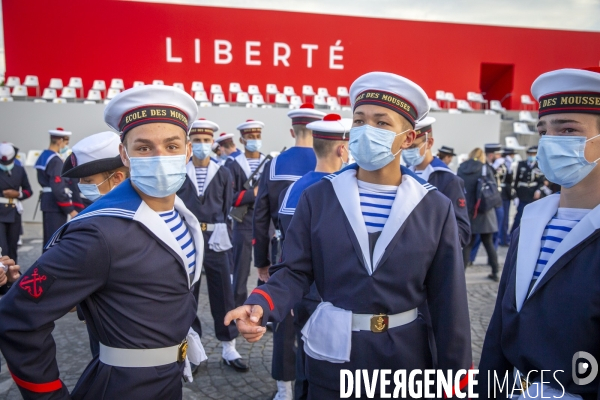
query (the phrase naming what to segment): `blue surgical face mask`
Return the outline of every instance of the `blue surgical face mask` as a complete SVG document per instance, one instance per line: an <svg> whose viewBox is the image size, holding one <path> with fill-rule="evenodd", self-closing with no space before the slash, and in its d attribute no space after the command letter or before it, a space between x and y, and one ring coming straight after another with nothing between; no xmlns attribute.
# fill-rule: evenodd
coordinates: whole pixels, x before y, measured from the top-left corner
<svg viewBox="0 0 600 400"><path fill-rule="evenodd" d="M221 153L218 157L222 160L224 161L225 159L226 161L229 156L226 153L222 152Z"/></svg>
<svg viewBox="0 0 600 400"><path fill-rule="evenodd" d="M528 156L527 159L529 163L532 163L536 161L536 156Z"/></svg>
<svg viewBox="0 0 600 400"><path fill-rule="evenodd" d="M90 184L78 183L78 186L82 194L88 199L93 202L94 202L103 196L105 194L101 194L99 190L99 186L103 184L111 178L114 174L113 172L107 179L102 182L98 184Z"/></svg>
<svg viewBox="0 0 600 400"><path fill-rule="evenodd" d="M193 143L192 145L193 151L193 155L197 158L202 160L209 156L211 152L212 148L212 144L208 143Z"/></svg>
<svg viewBox="0 0 600 400"><path fill-rule="evenodd" d="M250 140L246 140L245 147L247 151L254 152L259 151L262 146L262 140L258 139L248 139Z"/></svg>
<svg viewBox="0 0 600 400"><path fill-rule="evenodd" d="M353 127L350 131L349 149L360 168L369 171L379 170L394 160L400 150L394 154L391 150L395 137L409 131L410 129L396 134L395 132L367 125L363 125L359 127Z"/></svg>
<svg viewBox="0 0 600 400"><path fill-rule="evenodd" d="M567 188L573 187L586 177L596 166L598 160L589 163L584 157L585 143L600 136L599 134L587 140L582 136L553 136L543 135L539 141L537 158L539 167L549 181Z"/></svg>
<svg viewBox="0 0 600 400"><path fill-rule="evenodd" d="M66 146L60 149L59 152L62 155L66 154L69 150L70 148L67 144Z"/></svg>
<svg viewBox="0 0 600 400"><path fill-rule="evenodd" d="M187 154L172 156L134 157L129 157L126 151L126 153L130 161L130 178L133 184L141 191L145 194L152 197L161 198L166 197L175 193L180 189L184 182L186 177L186 170Z"/></svg>
<svg viewBox="0 0 600 400"><path fill-rule="evenodd" d="M425 135L425 142L421 146L413 148L406 149L402 151L402 157L407 166L417 166L421 164L424 160L425 154L421 155L420 152L422 148L426 145L427 141L427 134Z"/></svg>
<svg viewBox="0 0 600 400"><path fill-rule="evenodd" d="M7 165L0 164L0 170L7 172L12 170L14 166L14 162Z"/></svg>

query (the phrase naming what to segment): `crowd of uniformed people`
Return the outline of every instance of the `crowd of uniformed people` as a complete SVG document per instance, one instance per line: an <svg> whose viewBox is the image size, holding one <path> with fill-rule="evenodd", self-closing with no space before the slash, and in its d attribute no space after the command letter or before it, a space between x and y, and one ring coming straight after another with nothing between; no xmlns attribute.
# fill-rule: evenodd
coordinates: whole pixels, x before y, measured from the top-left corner
<svg viewBox="0 0 600 400"><path fill-rule="evenodd" d="M44 254L28 269L21 273L16 254L22 230L23 201L34 196L15 144L0 143L0 347L13 378L25 399L181 399L183 382L191 382L205 357L198 307L201 273L205 278L216 338L221 342L223 363L241 373L250 368L235 346L240 332L249 343L259 341L269 326L273 333L272 378L277 382L276 400L340 398L340 370L421 369L459 370L472 368L471 334L464 269L472 264L481 243L487 252L491 280L500 282L496 306L484 344L478 384L479 398L488 398L489 371L510 375L514 382L529 374L527 385L557 389L530 371L548 369L564 371L557 377L568 398L599 399L598 378L583 386L575 382L571 357L580 350L600 358L600 297L598 253L600 249L600 172L596 166L600 153L600 69L561 69L543 74L532 85L532 94L540 101L539 146L529 147L522 161L515 150L493 142L474 148L456 172L449 167L456 155L452 147L435 145L435 118L430 116L426 93L414 82L393 73L373 72L358 77L350 88L353 118L328 115L309 104L288 112L293 146L273 156L261 153L264 123L250 119L237 125L238 134L219 132L219 124L199 117L196 101L178 88L145 85L124 91L107 104L103 118L112 131L96 133L69 147L70 132L61 128L49 129L49 146L34 164L41 189L38 204L43 215ZM54 321L71 311L87 324L92 360L70 394L59 375L52 335ZM503 270L498 263L497 246L510 246ZM249 295L247 289L252 264L260 278ZM516 204L516 215L510 224L511 204Z"/></svg>

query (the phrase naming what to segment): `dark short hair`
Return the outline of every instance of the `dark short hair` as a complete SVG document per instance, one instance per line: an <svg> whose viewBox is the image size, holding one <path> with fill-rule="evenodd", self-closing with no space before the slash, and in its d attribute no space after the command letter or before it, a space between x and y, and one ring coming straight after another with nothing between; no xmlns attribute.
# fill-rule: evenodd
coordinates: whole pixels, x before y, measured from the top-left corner
<svg viewBox="0 0 600 400"><path fill-rule="evenodd" d="M292 128L297 138L304 138L310 135L312 135L312 131L305 126L307 125L301 125L297 124L299 125L293 125Z"/></svg>

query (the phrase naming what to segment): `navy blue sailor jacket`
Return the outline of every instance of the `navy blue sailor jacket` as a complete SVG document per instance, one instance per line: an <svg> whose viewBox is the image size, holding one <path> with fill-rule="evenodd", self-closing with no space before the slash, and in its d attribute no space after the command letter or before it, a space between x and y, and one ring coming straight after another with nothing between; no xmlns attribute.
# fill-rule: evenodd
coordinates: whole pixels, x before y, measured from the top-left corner
<svg viewBox="0 0 600 400"><path fill-rule="evenodd" d="M264 310L263 325L270 319L281 321L315 282L323 301L353 313L376 315L382 313L392 316L428 304L437 350L437 368L444 370L468 369L472 367L470 327L464 271L456 221L450 200L407 169L402 167L403 178L386 224L371 253L367 231L360 208L356 172L358 166L354 164L308 187L302 193L284 240L282 262L271 267L269 281L254 290L245 304L259 304ZM411 323L390 329L382 334L365 331L353 331L350 361L342 364L332 363L307 357L307 378L309 382L338 391L340 370L373 369L407 370L433 368L433 358L428 339L427 322L420 316Z"/></svg>
<svg viewBox="0 0 600 400"><path fill-rule="evenodd" d="M24 399L97 399L180 398L184 363L176 362L158 367L126 368L103 364L97 356L90 361L70 395L60 378L55 356L56 348L52 335L55 322L79 303L91 335L107 346L130 349L150 349L174 346L182 342L196 317L197 305L191 287L200 277L204 243L198 221L177 196L174 206L190 229L196 250L196 270L191 277L185 265L183 251L161 217L146 204L134 190L130 180L126 180L56 232L47 245L48 249L23 275L0 301L0 347L12 375Z"/></svg>

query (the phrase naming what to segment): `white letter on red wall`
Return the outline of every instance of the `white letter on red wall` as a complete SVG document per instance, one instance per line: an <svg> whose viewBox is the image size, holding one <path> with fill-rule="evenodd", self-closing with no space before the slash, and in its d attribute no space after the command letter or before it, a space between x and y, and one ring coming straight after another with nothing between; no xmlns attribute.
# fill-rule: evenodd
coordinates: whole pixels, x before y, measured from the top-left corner
<svg viewBox="0 0 600 400"><path fill-rule="evenodd" d="M166 41L166 54L167 62L177 63L181 63L183 58L179 57L173 57L172 54L172 47L171 38L167 36Z"/></svg>
<svg viewBox="0 0 600 400"><path fill-rule="evenodd" d="M336 64L335 61L337 60L342 61L344 57L340 54L336 54L336 52L340 52L344 50L344 46L340 46L341 42L341 40L337 40L335 46L330 46L329 68L332 69L342 69L344 68L343 64Z"/></svg>
<svg viewBox="0 0 600 400"><path fill-rule="evenodd" d="M307 51L307 68L312 68L312 51L318 49L318 45L312 44L302 44L301 47L302 49L306 49Z"/></svg>
<svg viewBox="0 0 600 400"><path fill-rule="evenodd" d="M199 64L200 62L200 39L195 39L195 63Z"/></svg>
<svg viewBox="0 0 600 400"><path fill-rule="evenodd" d="M246 44L246 65L254 65L258 66L262 64L260 60L253 60L252 57L255 56L260 56L260 51L256 50L252 50L253 47L260 47L261 43L260 42L252 41L247 41Z"/></svg>
<svg viewBox="0 0 600 400"><path fill-rule="evenodd" d="M215 40L214 45L215 60L215 64L229 64L232 60L232 56L231 52L232 46L230 42L226 40ZM223 54L224 58L221 57Z"/></svg>
<svg viewBox="0 0 600 400"><path fill-rule="evenodd" d="M278 66L280 60L285 67L289 67L290 65L288 61L289 55L290 57L291 51L290 46L285 43L275 42L274 45L274 66ZM279 49L284 49L284 54L279 54Z"/></svg>

